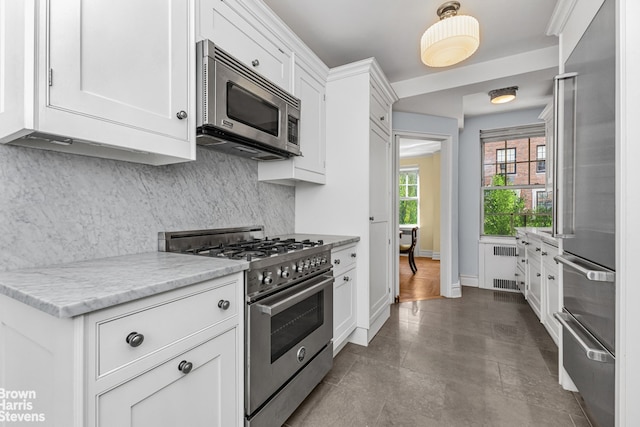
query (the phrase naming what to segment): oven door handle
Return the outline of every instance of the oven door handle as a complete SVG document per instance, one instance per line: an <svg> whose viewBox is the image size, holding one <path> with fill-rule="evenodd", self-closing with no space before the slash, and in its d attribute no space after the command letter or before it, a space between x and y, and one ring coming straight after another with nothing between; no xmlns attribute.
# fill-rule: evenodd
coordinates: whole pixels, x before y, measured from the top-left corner
<svg viewBox="0 0 640 427"><path fill-rule="evenodd" d="M297 292L282 299L272 304L264 304L258 303L256 306L260 312L272 316L277 314L306 299L316 293L333 284L334 279L333 276L322 276L323 280L319 283L311 286L300 292Z"/></svg>
<svg viewBox="0 0 640 427"><path fill-rule="evenodd" d="M582 331L583 328L578 325L567 313L558 312L553 315L568 332L569 332L582 348L587 358L594 361L604 363L611 363L615 361L614 357L605 349L598 344L586 331ZM576 326L572 326L573 322Z"/></svg>

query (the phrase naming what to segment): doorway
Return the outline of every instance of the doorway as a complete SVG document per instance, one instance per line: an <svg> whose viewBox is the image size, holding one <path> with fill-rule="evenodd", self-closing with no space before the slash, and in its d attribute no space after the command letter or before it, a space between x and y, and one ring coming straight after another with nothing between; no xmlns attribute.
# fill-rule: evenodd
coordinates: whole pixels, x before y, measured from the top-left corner
<svg viewBox="0 0 640 427"><path fill-rule="evenodd" d="M416 263L418 267L417 275L414 279L414 284L420 281L420 276L424 276L428 267L432 273L437 275L435 284L433 278L427 286L440 288L426 292L430 295L437 294L447 297L457 297L452 281L451 267L452 259L451 249L452 245L452 190L452 141L450 136L399 131L394 134L393 154L394 158L393 212L393 221L397 230L405 230L404 233L394 233L394 246L396 253L393 268L394 288L393 297L400 297L400 275L407 272L401 268L401 262L407 263L407 259L399 254L399 246L403 239L411 225L401 225L400 214L401 202L405 209L407 191L400 200L400 170L419 169L426 168L421 164L437 161L435 169L439 170L439 184L437 201L426 208L431 210L430 215L422 215L422 229L419 228ZM436 230L428 228L433 227L428 218L440 217ZM432 260L432 265L424 265L421 273L419 263ZM427 161L419 159L427 152L433 157ZM433 213L434 205L438 205L437 212ZM403 209L403 216L407 216L407 210ZM435 270L432 259L438 264ZM407 223L407 218L403 218L403 223ZM419 218L416 225L421 226Z"/></svg>

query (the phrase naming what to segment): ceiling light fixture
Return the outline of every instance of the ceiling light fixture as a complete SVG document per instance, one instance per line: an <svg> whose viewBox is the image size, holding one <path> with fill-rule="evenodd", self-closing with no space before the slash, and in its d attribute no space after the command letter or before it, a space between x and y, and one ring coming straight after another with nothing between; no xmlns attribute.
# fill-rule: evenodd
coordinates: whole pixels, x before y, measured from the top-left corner
<svg viewBox="0 0 640 427"><path fill-rule="evenodd" d="M500 104L507 103L514 100L516 97L516 92L518 89L517 85L512 87L510 87L499 89L491 90L489 93L490 99L492 104Z"/></svg>
<svg viewBox="0 0 640 427"><path fill-rule="evenodd" d="M423 63L431 67L446 67L460 62L471 56L477 49L479 45L479 23L474 17L466 15L457 15L460 5L459 1L447 1L436 10L440 20L427 29L421 39L421 58Z"/></svg>

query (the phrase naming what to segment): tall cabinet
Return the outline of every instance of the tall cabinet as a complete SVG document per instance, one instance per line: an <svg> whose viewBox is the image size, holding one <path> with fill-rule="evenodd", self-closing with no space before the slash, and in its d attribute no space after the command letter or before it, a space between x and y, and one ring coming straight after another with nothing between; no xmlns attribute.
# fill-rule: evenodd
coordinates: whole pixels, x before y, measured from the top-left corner
<svg viewBox="0 0 640 427"><path fill-rule="evenodd" d="M296 231L359 236L356 294L357 325L348 340L366 346L389 316L391 297L391 259L390 252L391 222L390 183L391 108L397 97L376 61L372 58L330 70L326 90L327 118L326 171L326 185L322 186L300 183L296 186Z"/></svg>

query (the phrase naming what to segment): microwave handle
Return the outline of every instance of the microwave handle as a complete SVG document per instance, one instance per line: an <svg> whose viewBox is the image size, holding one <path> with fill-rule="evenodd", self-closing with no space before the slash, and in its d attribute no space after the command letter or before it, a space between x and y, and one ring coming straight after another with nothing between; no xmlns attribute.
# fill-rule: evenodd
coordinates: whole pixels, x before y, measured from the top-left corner
<svg viewBox="0 0 640 427"><path fill-rule="evenodd" d="M259 303L255 305L259 310L261 312L270 316L275 315L287 309L329 286L333 284L334 279L333 276L321 276L324 280L319 283L308 288L301 292L290 295L272 304L263 304Z"/></svg>

